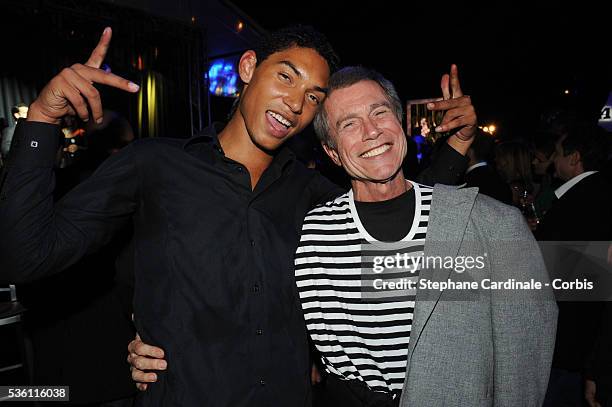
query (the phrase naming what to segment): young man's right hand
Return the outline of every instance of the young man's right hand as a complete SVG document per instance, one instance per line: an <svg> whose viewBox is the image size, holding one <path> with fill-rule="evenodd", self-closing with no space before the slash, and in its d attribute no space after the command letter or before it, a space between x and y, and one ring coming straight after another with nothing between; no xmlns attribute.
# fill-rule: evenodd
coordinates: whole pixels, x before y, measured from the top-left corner
<svg viewBox="0 0 612 407"><path fill-rule="evenodd" d="M98 44L85 64L76 64L64 69L47 84L30 107L27 120L55 124L59 124L65 115L78 115L84 122L89 120L90 112L93 119L98 123L102 121L103 113L100 94L93 84L98 83L107 85L133 93L139 91L139 86L126 79L100 69L102 63L106 55L112 35L111 27L107 27L104 31Z"/></svg>
<svg viewBox="0 0 612 407"><path fill-rule="evenodd" d="M128 353L127 362L131 365L132 379L136 382L136 386L139 390L143 391L147 389L147 383L152 383L157 381L157 374L148 371L153 370L165 370L168 364L164 358L164 351L160 348L145 344L137 334L135 339L128 345Z"/></svg>

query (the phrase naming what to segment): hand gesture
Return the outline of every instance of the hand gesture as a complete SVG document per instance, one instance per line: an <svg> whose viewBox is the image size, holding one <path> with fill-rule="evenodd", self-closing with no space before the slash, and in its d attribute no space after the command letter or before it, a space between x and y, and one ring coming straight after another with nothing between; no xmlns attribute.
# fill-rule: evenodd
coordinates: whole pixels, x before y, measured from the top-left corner
<svg viewBox="0 0 612 407"><path fill-rule="evenodd" d="M444 100L428 103L427 108L433 111L445 111L442 123L436 128L436 132L447 132L456 131L451 138L455 138L460 143L470 145L474 136L477 124L477 118L476 113L469 96L463 94L459 81L457 65L452 64L450 74L443 74L441 81L441 87Z"/></svg>
<svg viewBox="0 0 612 407"><path fill-rule="evenodd" d="M107 27L104 31L98 44L91 54L88 60L84 65L78 63L64 69L45 86L37 98L32 104L28 113L28 121L34 121L58 124L65 115L77 115L84 121L89 121L90 113L96 123L101 123L103 118L103 111L99 92L92 84L97 83L112 86L133 93L139 91L139 86L126 79L100 69L102 63L106 55L112 35L111 27Z"/></svg>

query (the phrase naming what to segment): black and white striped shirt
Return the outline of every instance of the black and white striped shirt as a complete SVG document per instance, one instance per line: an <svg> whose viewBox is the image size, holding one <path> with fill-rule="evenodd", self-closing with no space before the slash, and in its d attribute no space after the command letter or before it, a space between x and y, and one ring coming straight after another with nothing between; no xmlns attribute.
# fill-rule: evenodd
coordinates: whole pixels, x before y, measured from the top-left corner
<svg viewBox="0 0 612 407"><path fill-rule="evenodd" d="M301 239L296 255L295 268L297 286L309 333L322 356L324 365L327 371L345 378L364 381L373 391L392 391L401 390L404 381L416 290L406 291L399 297L397 292L375 293L370 282L378 276L371 273L371 256L393 256L398 253L406 253L414 257L422 256L433 188L411 182L414 187L415 199L415 215L408 234L400 241L391 243L379 242L365 230L356 209L352 191L310 211L304 220ZM411 270L404 269L391 275L393 279L405 278L417 282L419 267Z"/></svg>

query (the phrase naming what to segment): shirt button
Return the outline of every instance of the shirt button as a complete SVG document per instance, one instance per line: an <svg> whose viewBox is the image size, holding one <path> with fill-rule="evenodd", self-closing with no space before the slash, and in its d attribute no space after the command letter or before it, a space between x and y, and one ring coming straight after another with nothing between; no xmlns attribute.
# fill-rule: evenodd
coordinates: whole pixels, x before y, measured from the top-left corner
<svg viewBox="0 0 612 407"><path fill-rule="evenodd" d="M250 244L253 248L255 245L255 241L251 239L250 242Z"/></svg>
<svg viewBox="0 0 612 407"><path fill-rule="evenodd" d="M264 386L266 384L265 380L261 379L259 383L260 383L261 386Z"/></svg>
<svg viewBox="0 0 612 407"><path fill-rule="evenodd" d="M263 334L263 330L261 329L257 329L256 333L257 335L261 335Z"/></svg>
<svg viewBox="0 0 612 407"><path fill-rule="evenodd" d="M243 172L243 168L239 166L237 168L238 173L239 172Z"/></svg>
<svg viewBox="0 0 612 407"><path fill-rule="evenodd" d="M254 284L252 288L253 292L257 293L258 291L259 293L260 288L258 284Z"/></svg>

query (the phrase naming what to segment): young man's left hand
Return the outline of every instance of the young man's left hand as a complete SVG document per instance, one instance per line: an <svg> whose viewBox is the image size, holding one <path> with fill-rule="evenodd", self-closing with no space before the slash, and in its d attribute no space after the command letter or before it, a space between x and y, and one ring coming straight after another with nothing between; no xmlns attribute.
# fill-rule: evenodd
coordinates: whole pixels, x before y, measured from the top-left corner
<svg viewBox="0 0 612 407"><path fill-rule="evenodd" d="M465 155L473 140L477 125L477 118L475 110L472 104L470 96L464 95L460 85L457 66L454 63L451 67L450 74L443 74L441 81L441 87L443 96L443 100L435 102L431 102L426 105L428 109L434 111L446 111L441 124L435 128L435 132L454 132L452 136L449 138L448 143L456 150Z"/></svg>

